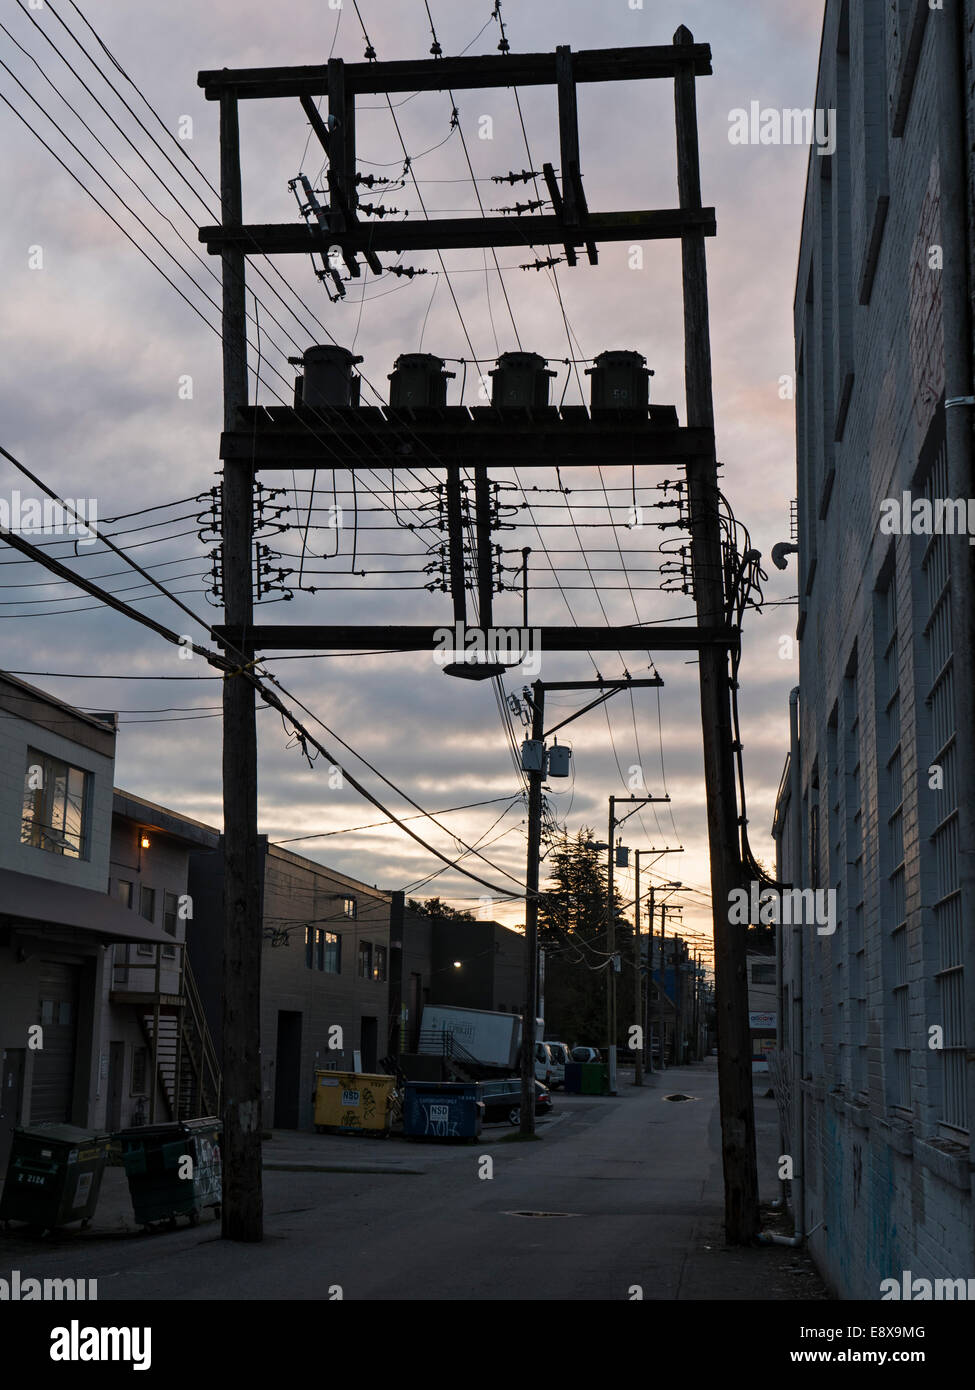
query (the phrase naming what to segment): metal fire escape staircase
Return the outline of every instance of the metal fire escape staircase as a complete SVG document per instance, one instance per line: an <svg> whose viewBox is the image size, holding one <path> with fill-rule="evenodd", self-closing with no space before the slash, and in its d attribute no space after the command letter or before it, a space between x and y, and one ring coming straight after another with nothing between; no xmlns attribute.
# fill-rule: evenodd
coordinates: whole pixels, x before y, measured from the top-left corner
<svg viewBox="0 0 975 1390"><path fill-rule="evenodd" d="M154 961L117 967L115 972L125 974L125 984L113 987L110 998L113 1003L134 1005L137 1009L141 1028L149 1049L150 1062L149 1073L157 1082L148 1087L148 1123L164 1118L156 1113L156 1095L160 1090L171 1120L181 1120L219 1114L221 1102L221 1070L199 993L185 947L180 943L173 944L180 957L177 991L173 993L162 990L162 973L171 974L176 965L162 959L161 946L154 947ZM127 988L129 978L137 972L151 987L143 990ZM151 972L151 982L144 979Z"/></svg>

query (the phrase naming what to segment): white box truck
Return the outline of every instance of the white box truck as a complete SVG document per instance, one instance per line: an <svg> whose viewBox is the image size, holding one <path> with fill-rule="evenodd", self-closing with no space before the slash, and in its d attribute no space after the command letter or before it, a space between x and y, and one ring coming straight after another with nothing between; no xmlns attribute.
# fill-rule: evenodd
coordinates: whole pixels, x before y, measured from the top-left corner
<svg viewBox="0 0 975 1390"><path fill-rule="evenodd" d="M508 1070L516 1069L521 1035L521 1017L513 1014L439 1005L426 1005L423 1011L418 1049L420 1053L438 1055L442 1053L444 1034L458 1046L458 1060L462 1060L464 1052L482 1065Z"/></svg>

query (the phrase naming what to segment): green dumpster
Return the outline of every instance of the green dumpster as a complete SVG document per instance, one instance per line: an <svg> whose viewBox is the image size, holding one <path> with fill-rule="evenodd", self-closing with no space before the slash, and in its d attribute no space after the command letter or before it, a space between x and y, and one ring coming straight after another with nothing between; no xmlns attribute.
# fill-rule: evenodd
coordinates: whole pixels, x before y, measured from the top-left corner
<svg viewBox="0 0 975 1390"><path fill-rule="evenodd" d="M222 1174L220 1140L223 1125L217 1117L199 1119L136 1127L119 1132L114 1138L121 1146L122 1162L126 1172L136 1221L146 1228L163 1221L175 1226L178 1215L186 1215L190 1225L196 1225L204 1207L214 1207L218 1216L222 1199Z"/></svg>
<svg viewBox="0 0 975 1390"><path fill-rule="evenodd" d="M593 1095L603 1095L609 1093L609 1087L608 1066L603 1063L584 1063L581 1069L582 1074L581 1085L582 1094Z"/></svg>
<svg viewBox="0 0 975 1390"><path fill-rule="evenodd" d="M95 1210L110 1143L108 1134L63 1124L51 1123L34 1125L15 1129L0 1206L0 1219L8 1229L10 1220L19 1220L44 1230L53 1230L77 1220L87 1225Z"/></svg>

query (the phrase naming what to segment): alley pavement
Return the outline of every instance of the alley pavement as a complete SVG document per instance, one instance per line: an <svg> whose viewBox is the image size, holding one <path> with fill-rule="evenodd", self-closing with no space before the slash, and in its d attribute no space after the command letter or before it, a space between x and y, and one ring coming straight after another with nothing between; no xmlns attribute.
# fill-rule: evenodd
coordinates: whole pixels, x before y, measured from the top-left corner
<svg viewBox="0 0 975 1390"><path fill-rule="evenodd" d="M632 1072L621 1071L617 1097L555 1095L554 1113L539 1120L537 1142L514 1142L508 1125L488 1125L474 1143L440 1143L278 1131L264 1143L265 1240L257 1246L225 1242L213 1212L205 1211L199 1225L145 1234L135 1225L124 1171L108 1168L94 1221L86 1232L75 1228L38 1240L16 1225L0 1236L0 1277L96 1278L98 1300L346 1299L351 1300L819 1300L828 1297L806 1254L786 1247L727 1248L722 1235L723 1199L716 1066L714 1059L652 1076L641 1089L632 1084ZM766 1078L755 1082L761 1196L766 1226L786 1233L785 1221L767 1205L777 1196L778 1119Z"/></svg>

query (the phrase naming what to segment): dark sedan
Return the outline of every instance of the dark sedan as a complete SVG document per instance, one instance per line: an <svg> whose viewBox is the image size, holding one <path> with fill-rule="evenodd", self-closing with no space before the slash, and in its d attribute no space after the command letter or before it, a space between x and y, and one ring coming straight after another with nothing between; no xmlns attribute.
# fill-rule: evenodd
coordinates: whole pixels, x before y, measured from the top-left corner
<svg viewBox="0 0 975 1390"><path fill-rule="evenodd" d="M513 1125L520 1125L521 1115L522 1083L518 1077L481 1083L479 1090L480 1099L484 1102L484 1121L506 1120ZM552 1099L548 1088L535 1080L535 1103L536 1113L543 1113L552 1109Z"/></svg>

